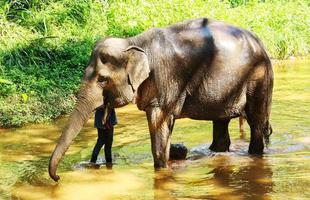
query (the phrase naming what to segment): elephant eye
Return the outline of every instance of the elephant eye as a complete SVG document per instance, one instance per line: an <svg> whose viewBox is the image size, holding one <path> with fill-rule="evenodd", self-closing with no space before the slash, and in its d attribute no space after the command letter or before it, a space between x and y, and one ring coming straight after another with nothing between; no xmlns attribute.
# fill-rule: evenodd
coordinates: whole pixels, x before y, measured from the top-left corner
<svg viewBox="0 0 310 200"><path fill-rule="evenodd" d="M98 78L98 82L102 82L100 83L104 82L108 82L108 77L106 76L99 76Z"/></svg>
<svg viewBox="0 0 310 200"><path fill-rule="evenodd" d="M108 62L106 58L102 56L100 59L101 59L102 64L106 64Z"/></svg>

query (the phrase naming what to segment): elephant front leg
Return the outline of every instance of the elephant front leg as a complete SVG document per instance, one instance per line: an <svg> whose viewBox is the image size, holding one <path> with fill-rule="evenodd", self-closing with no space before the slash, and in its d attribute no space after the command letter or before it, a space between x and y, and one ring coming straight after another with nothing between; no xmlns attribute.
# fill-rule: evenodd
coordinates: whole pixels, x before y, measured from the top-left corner
<svg viewBox="0 0 310 200"><path fill-rule="evenodd" d="M155 108L150 108L146 110L149 128L151 139L152 152L154 161L154 166L156 169L160 168L164 168L168 167L169 154L170 152L171 135L174 123L174 117L171 115L167 116L159 107L153 107Z"/></svg>

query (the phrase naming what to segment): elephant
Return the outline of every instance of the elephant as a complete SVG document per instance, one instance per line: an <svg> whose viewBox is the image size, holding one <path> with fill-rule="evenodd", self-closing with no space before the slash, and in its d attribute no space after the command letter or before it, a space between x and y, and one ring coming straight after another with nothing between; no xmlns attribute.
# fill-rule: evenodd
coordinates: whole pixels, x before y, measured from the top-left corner
<svg viewBox="0 0 310 200"><path fill-rule="evenodd" d="M114 97L113 104L115 108L125 106L131 102L137 105L139 110L145 111L151 140L151 146L155 169L166 168L168 165L171 136L176 119L187 118L198 120L213 120L213 140L209 150L217 152L229 151L230 141L228 126L230 119L245 115L251 130L251 135L248 153L262 155L270 135L270 127L269 118L271 110L273 83L273 71L271 61L260 39L252 33L244 29L216 20L205 18L199 18L181 22L162 28L152 28L136 36L124 38L107 37L97 41L93 48L88 65L83 75L77 101L50 159L49 166L49 173L51 178L58 182L59 176L55 174L60 160L91 114L103 101L105 91L111 92Z"/></svg>

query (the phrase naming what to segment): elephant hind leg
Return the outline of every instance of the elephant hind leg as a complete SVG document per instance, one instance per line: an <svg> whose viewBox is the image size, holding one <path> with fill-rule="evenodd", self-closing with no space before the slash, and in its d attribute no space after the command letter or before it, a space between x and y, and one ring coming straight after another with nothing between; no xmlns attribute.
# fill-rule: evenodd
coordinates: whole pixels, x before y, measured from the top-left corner
<svg viewBox="0 0 310 200"><path fill-rule="evenodd" d="M209 149L216 152L222 152L229 151L230 141L229 133L228 129L229 121L231 120L215 120L217 121L213 121L213 141Z"/></svg>
<svg viewBox="0 0 310 200"><path fill-rule="evenodd" d="M245 108L248 123L250 127L251 131L251 136L249 148L248 152L251 154L263 154L264 146L264 139L267 145L269 141L269 137L272 131L271 126L269 122L269 118L271 105L271 98L272 88L270 89L266 82L262 81L256 84L254 89L251 93L247 95L247 102Z"/></svg>

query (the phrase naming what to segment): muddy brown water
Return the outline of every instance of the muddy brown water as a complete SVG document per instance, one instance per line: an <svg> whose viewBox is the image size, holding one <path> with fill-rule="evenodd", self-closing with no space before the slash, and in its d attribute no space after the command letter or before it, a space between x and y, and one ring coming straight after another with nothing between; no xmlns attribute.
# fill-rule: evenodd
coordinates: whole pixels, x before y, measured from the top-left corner
<svg viewBox="0 0 310 200"><path fill-rule="evenodd" d="M87 123L66 154L58 169L61 179L59 183L55 183L49 178L47 170L49 157L59 136L61 129L66 121L66 116L51 124L36 124L17 129L0 130L0 199L127 199L294 199L310 199L310 193L310 115L310 60L300 60L279 63L275 64L275 83L271 121L274 132L271 138L271 144L262 158L249 156L247 152L249 141L249 128L246 129L247 133L245 139L240 139L238 129L238 120L234 119L230 124L230 133L232 141L231 151L226 153L213 153L208 150L212 137L211 122L183 119L176 122L172 138L173 143L182 142L191 150L187 161L171 162L171 169L155 172L153 166L148 129L144 113L137 110L135 106L131 105L117 110L119 122L115 130L113 153L115 163L112 170L107 170L103 164L98 170L84 167L88 161L96 139L96 131L93 127L92 119Z"/></svg>

